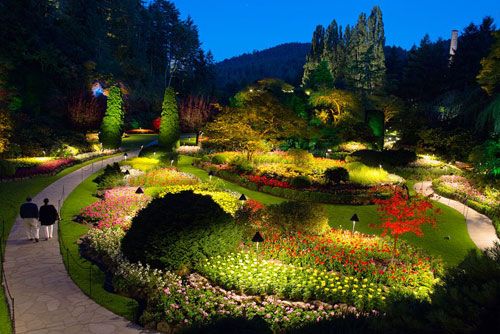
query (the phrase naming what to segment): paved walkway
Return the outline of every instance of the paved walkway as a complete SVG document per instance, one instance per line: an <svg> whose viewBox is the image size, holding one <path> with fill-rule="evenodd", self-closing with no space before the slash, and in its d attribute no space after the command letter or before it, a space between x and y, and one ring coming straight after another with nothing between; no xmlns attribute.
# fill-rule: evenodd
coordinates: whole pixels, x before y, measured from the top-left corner
<svg viewBox="0 0 500 334"><path fill-rule="evenodd" d="M74 283L68 275L60 253L56 224L53 239L45 241L44 230L40 231L40 242L36 243L28 241L25 235L23 221L18 217L10 233L6 247L4 267L10 290L13 295L15 303L15 321L16 333L59 333L63 334L72 333L149 333L140 327L102 307L85 295ZM86 178L96 171L110 163L122 160L124 156L120 155L112 158L86 166L58 180L46 188L33 198L33 202L39 205L43 203L43 198L48 198L57 208L59 199L61 205L69 194ZM129 158L137 155L139 151L128 153Z"/></svg>
<svg viewBox="0 0 500 334"><path fill-rule="evenodd" d="M432 199L451 207L457 210L465 216L468 232L472 240L480 250L484 250L493 246L495 241L500 242L496 234L496 232L491 220L486 216L465 205L460 202L442 197L434 193L431 180L414 184L414 190L427 196L432 194Z"/></svg>

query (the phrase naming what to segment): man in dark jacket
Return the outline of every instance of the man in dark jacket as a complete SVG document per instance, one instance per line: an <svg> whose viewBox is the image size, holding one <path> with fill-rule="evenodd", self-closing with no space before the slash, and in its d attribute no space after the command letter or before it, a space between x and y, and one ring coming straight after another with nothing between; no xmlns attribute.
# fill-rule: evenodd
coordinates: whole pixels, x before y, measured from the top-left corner
<svg viewBox="0 0 500 334"><path fill-rule="evenodd" d="M38 209L37 205L31 202L32 199L29 195L26 199L26 203L22 204L20 208L20 216L23 220L25 227L25 231L28 238L31 241L35 240L37 243L39 240L39 230L40 228L38 220Z"/></svg>

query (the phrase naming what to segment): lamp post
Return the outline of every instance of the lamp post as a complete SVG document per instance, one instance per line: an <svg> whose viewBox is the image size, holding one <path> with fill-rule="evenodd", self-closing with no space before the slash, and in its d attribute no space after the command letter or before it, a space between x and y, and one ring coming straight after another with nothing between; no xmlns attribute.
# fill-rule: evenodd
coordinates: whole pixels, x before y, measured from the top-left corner
<svg viewBox="0 0 500 334"><path fill-rule="evenodd" d="M259 243L263 242L264 240L260 233L257 231L251 240L252 242L256 243L256 246L257 252L258 254L258 249Z"/></svg>
<svg viewBox="0 0 500 334"><path fill-rule="evenodd" d="M241 207L243 207L244 202L248 200L247 199L245 195L243 194L242 194L239 199L241 202Z"/></svg>
<svg viewBox="0 0 500 334"><path fill-rule="evenodd" d="M208 176L209 176L209 180L212 181L212 178L214 174L213 171L209 171Z"/></svg>
<svg viewBox="0 0 500 334"><path fill-rule="evenodd" d="M126 151L124 154L124 159L126 162L128 155L128 154Z"/></svg>
<svg viewBox="0 0 500 334"><path fill-rule="evenodd" d="M171 168L174 162L174 160L175 160L173 155L170 156Z"/></svg>
<svg viewBox="0 0 500 334"><path fill-rule="evenodd" d="M130 176L130 173L128 169L124 172L125 178L127 180L127 184L128 184L128 180Z"/></svg>
<svg viewBox="0 0 500 334"><path fill-rule="evenodd" d="M144 192L142 188L140 187L138 187L136 191L134 192L140 196L142 196L142 195Z"/></svg>
<svg viewBox="0 0 500 334"><path fill-rule="evenodd" d="M350 218L352 219L350 219L353 224L352 233L353 235L354 233L354 231L356 222L359 222L359 218L358 218L357 214L355 214Z"/></svg>
<svg viewBox="0 0 500 334"><path fill-rule="evenodd" d="M156 151L154 151L153 154L153 156L156 156Z"/></svg>

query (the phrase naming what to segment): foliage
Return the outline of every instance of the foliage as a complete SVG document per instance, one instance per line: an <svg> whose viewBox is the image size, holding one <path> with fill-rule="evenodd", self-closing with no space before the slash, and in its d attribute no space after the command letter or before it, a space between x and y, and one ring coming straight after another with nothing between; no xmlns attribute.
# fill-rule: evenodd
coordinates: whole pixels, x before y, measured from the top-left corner
<svg viewBox="0 0 500 334"><path fill-rule="evenodd" d="M370 167L358 162L347 164L347 168L349 172L349 176L350 182L355 183L362 185L374 185L388 183L399 183L403 182L403 179L393 174L388 173L387 171L378 167Z"/></svg>
<svg viewBox="0 0 500 334"><path fill-rule="evenodd" d="M15 175L17 177L28 177L47 174L54 174L62 169L63 169L76 163L76 159L71 158L69 159L60 159L45 161L35 166L23 168L17 168Z"/></svg>
<svg viewBox="0 0 500 334"><path fill-rule="evenodd" d="M379 207L377 211L381 214L380 219L381 223L377 227L384 230L383 235L390 231L390 234L394 236L394 243L393 252L396 253L397 240L400 235L410 232L420 236L424 236L420 225L427 224L436 225L436 218L428 213L440 214L440 209L433 210L433 203L429 200L419 195L412 197L405 197L402 192L396 189L390 199L375 199L374 202Z"/></svg>
<svg viewBox="0 0 500 334"><path fill-rule="evenodd" d="M147 263L156 268L179 269L183 266L190 266L206 257L224 253L235 250L241 238L241 229L236 226L231 216L223 211L209 196L198 195L188 191L177 194L167 194L162 198L155 199L132 219L132 225L122 242L122 249L126 257L133 262Z"/></svg>
<svg viewBox="0 0 500 334"><path fill-rule="evenodd" d="M106 112L102 121L101 128L99 135L99 139L103 146L103 148L112 149L116 149L120 147L122 138L124 116L123 111L123 101L120 88L116 86L112 86L109 93Z"/></svg>
<svg viewBox="0 0 500 334"><path fill-rule="evenodd" d="M320 87L331 88L333 87L334 81L326 60L322 60L310 74L310 78L307 83L307 86L317 90Z"/></svg>
<svg viewBox="0 0 500 334"><path fill-rule="evenodd" d="M379 167L380 165L403 166L415 161L417 157L416 153L410 150L404 149L397 150L385 150L381 152L369 150L361 150L351 153L346 159L346 161L351 162L359 161L368 166L373 167Z"/></svg>
<svg viewBox="0 0 500 334"><path fill-rule="evenodd" d="M294 148L290 148L292 149L289 149L288 154L292 158L295 165L306 168L311 167L311 166L314 162L314 158L312 154L305 150L298 149Z"/></svg>
<svg viewBox="0 0 500 334"><path fill-rule="evenodd" d="M158 146L162 148L167 150L171 150L179 138L179 117L177 104L174 90L172 87L168 87L165 92L162 108L161 121L159 132Z"/></svg>
<svg viewBox="0 0 500 334"><path fill-rule="evenodd" d="M0 153L4 152L9 146L9 139L11 134L12 126L12 121L9 113L2 109L0 109Z"/></svg>
<svg viewBox="0 0 500 334"><path fill-rule="evenodd" d="M140 157L134 157L134 158L126 160L121 161L120 164L122 166L130 166L130 168L141 171L146 172L150 170L155 169L161 166L159 159Z"/></svg>
<svg viewBox="0 0 500 334"><path fill-rule="evenodd" d="M433 153L442 156L447 159L458 160L462 161L466 160L473 147L477 145L477 137L472 132L457 128L452 131L444 131L439 128L434 129L429 129L421 130L418 134L420 138L417 145L417 150L422 153Z"/></svg>
<svg viewBox="0 0 500 334"><path fill-rule="evenodd" d="M103 199L91 205L81 209L79 214L86 222L95 224L98 229L110 228L127 230L130 226L132 217L148 203L152 197L135 194L136 188L127 187L105 190Z"/></svg>
<svg viewBox="0 0 500 334"><path fill-rule="evenodd" d="M384 142L385 128L384 115L383 111L375 110L366 110L365 113L366 122L373 132L373 134L378 140L374 143L379 151L383 150Z"/></svg>
<svg viewBox="0 0 500 334"><path fill-rule="evenodd" d="M342 31L335 20L325 29L322 25L317 26L312 39L311 52L307 55L302 82L306 85L312 78L311 73L322 61L326 61L335 81L335 85L341 87L347 86L352 89L365 90L369 92L378 91L383 88L385 76L385 61L384 48L385 44L384 27L380 7L374 6L368 19L364 13L360 14L358 22L353 28L347 27Z"/></svg>
<svg viewBox="0 0 500 334"><path fill-rule="evenodd" d="M311 94L309 102L315 111L315 117L319 119L324 124L329 124L337 126L348 124L355 122L364 122L364 116L360 97L355 93L350 92L337 89L323 89Z"/></svg>
<svg viewBox="0 0 500 334"><path fill-rule="evenodd" d="M443 284L437 288L435 293L432 297L432 306L427 314L427 318L435 329L459 333L485 333L498 326L499 322L498 316L500 309L497 301L500 296L500 258L498 254L499 247L498 242L489 253L483 254L471 251L459 266L452 269L443 279Z"/></svg>
<svg viewBox="0 0 500 334"><path fill-rule="evenodd" d="M309 177L304 175L300 175L293 177L290 182L290 185L293 187L302 189L311 187L312 183Z"/></svg>
<svg viewBox="0 0 500 334"><path fill-rule="evenodd" d="M191 95L179 102L179 121L181 130L186 133L188 132L192 132L196 133L196 145L198 145L199 134L204 124L212 118L216 112L218 104L214 100L204 96L193 96Z"/></svg>
<svg viewBox="0 0 500 334"><path fill-rule="evenodd" d="M16 169L15 164L7 160L0 159L0 178L4 178L13 176L16 172Z"/></svg>
<svg viewBox="0 0 500 334"><path fill-rule="evenodd" d="M500 71L500 32L497 31L492 34L497 39L492 46L488 56L481 60L481 70L477 77L478 82L485 91L491 96L499 92L500 86L500 79L498 74Z"/></svg>
<svg viewBox="0 0 500 334"><path fill-rule="evenodd" d="M115 163L111 165L108 164L104 169L103 173L94 179L94 182L98 184L98 189L102 190L103 189L110 189L119 185L124 185L124 176L122 172L118 163Z"/></svg>
<svg viewBox="0 0 500 334"><path fill-rule="evenodd" d="M268 205L264 214L265 221L272 227L277 228L281 233L288 234L296 232L318 234L324 233L329 227L327 218L324 207L315 203L288 201L286 201L279 204Z"/></svg>
<svg viewBox="0 0 500 334"><path fill-rule="evenodd" d="M161 169L151 170L144 174L132 177L128 181L129 185L137 187L152 187L165 186L176 185L195 184L199 182L198 178L192 175L178 171L174 168L165 168Z"/></svg>
<svg viewBox="0 0 500 334"><path fill-rule="evenodd" d="M500 94L495 98L491 102L479 115L477 121L476 128L479 130L487 131L491 133L496 134L500 133L500 119L498 116L500 113Z"/></svg>
<svg viewBox="0 0 500 334"><path fill-rule="evenodd" d="M349 181L349 174L348 170L342 167L332 167L334 168L329 168L325 170L324 174L324 178L327 183L330 184L338 184L342 182L346 182Z"/></svg>
<svg viewBox="0 0 500 334"><path fill-rule="evenodd" d="M208 123L203 132L209 137L211 142L223 147L232 149L237 147L247 152L247 156L250 161L257 150L269 151L270 145L276 145L282 140L293 135L300 135L306 125L304 121L296 116L290 109L282 105L273 97L267 93L254 92L249 94L248 100L244 101L242 107L237 107L227 108L215 117L214 122Z"/></svg>
<svg viewBox="0 0 500 334"><path fill-rule="evenodd" d="M98 129L104 113L104 108L103 104L104 97L96 98L87 93L80 93L80 94L72 97L68 104L68 116L71 126L76 129L83 131L94 130Z"/></svg>

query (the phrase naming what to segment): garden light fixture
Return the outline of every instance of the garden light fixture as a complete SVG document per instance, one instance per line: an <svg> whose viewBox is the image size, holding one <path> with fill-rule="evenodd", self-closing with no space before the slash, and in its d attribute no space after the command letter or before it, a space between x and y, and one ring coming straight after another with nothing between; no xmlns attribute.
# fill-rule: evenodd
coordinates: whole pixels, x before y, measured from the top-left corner
<svg viewBox="0 0 500 334"><path fill-rule="evenodd" d="M171 167L173 165L174 161L175 160L173 154L171 157L170 155Z"/></svg>
<svg viewBox="0 0 500 334"><path fill-rule="evenodd" d="M209 171L208 175L210 180L211 181L214 174L213 171Z"/></svg>
<svg viewBox="0 0 500 334"><path fill-rule="evenodd" d="M128 155L129 154L125 152L124 155L124 160L127 160Z"/></svg>
<svg viewBox="0 0 500 334"><path fill-rule="evenodd" d="M353 224L352 233L353 235L354 233L354 231L356 222L359 222L359 219L356 213L351 217L350 221L351 220Z"/></svg>
<svg viewBox="0 0 500 334"><path fill-rule="evenodd" d="M130 174L129 170L126 170L124 173L124 174L126 177L130 176Z"/></svg>
<svg viewBox="0 0 500 334"><path fill-rule="evenodd" d="M258 253L258 249L259 243L263 242L264 240L260 233L257 231L251 240L252 242L256 243L257 255Z"/></svg>
<svg viewBox="0 0 500 334"><path fill-rule="evenodd" d="M241 202L241 207L243 207L245 201L247 201L247 199L245 195L243 194L242 194L239 199Z"/></svg>
<svg viewBox="0 0 500 334"><path fill-rule="evenodd" d="M139 195L142 195L144 192L142 188L140 187L138 187L135 193Z"/></svg>
<svg viewBox="0 0 500 334"><path fill-rule="evenodd" d="M409 189L406 184L403 184L402 187L403 190L406 191L407 197L408 200L410 197Z"/></svg>

